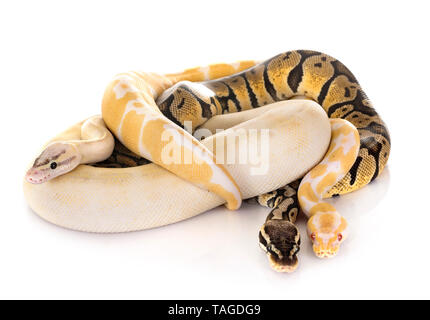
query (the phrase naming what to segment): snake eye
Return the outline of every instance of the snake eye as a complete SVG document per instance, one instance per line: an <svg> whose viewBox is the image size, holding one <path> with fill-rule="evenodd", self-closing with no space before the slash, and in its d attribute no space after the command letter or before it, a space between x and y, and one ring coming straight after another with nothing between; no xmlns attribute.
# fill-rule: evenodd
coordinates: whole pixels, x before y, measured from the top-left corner
<svg viewBox="0 0 430 320"><path fill-rule="evenodd" d="M343 238L343 236L340 232L338 235L338 239L339 243Z"/></svg>
<svg viewBox="0 0 430 320"><path fill-rule="evenodd" d="M54 170L55 169L57 168L57 163L56 162L52 162L50 165L50 168Z"/></svg>
<svg viewBox="0 0 430 320"><path fill-rule="evenodd" d="M312 241L315 241L316 237L315 233L311 233L310 237Z"/></svg>

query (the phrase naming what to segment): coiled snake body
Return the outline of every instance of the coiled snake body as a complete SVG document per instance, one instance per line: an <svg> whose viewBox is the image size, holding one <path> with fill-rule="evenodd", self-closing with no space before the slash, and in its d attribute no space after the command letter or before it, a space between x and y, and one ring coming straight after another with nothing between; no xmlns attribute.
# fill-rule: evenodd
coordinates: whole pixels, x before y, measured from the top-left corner
<svg viewBox="0 0 430 320"><path fill-rule="evenodd" d="M227 168L218 164L212 152L183 129L185 121L191 122L192 131L209 123L209 119L236 112L246 113L250 110L300 96L314 101L321 105L330 119L331 141L324 158L294 177L299 179L307 172L301 183L295 181L277 190L259 195L256 199L260 204L273 208L260 231L260 244L267 253L272 267L279 271L291 271L296 268L300 237L294 223L300 208L309 217L308 230L316 254L322 258L335 255L346 236L347 223L333 207L321 199L353 191L364 186L378 176L387 162L390 149L390 139L386 126L374 109L352 73L338 60L319 52L298 50L286 52L261 63L246 61L234 64L218 64L207 67L190 69L181 73L164 75L133 72L118 75L108 86L103 99L102 110L103 120L119 141L112 154L113 143L107 133L99 134L93 142L103 141L103 145L110 145L94 152L86 150L76 140L54 142L43 151L27 174L27 181L34 183L44 182L70 171L80 164L99 162L97 166L124 167L139 165L146 167L141 157L153 162L180 177L212 192L225 201L229 209L238 209L243 197L249 197L253 192L245 194ZM170 142L182 152L192 152L191 163L166 163L162 158L163 150ZM26 194L37 191L26 182ZM103 126L93 118L87 126ZM163 136L167 131L173 138L167 141ZM82 154L98 155L84 160ZM29 200L35 208L37 200Z"/></svg>

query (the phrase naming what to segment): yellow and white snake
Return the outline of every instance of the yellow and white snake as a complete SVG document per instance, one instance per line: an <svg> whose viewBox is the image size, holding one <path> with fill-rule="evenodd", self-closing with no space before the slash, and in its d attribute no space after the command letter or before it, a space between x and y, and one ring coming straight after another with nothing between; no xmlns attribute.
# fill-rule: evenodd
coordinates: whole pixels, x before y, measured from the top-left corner
<svg viewBox="0 0 430 320"><path fill-rule="evenodd" d="M347 221L324 198L353 191L364 186L378 176L387 162L390 149L390 139L387 129L351 72L337 60L319 52L298 50L286 52L261 63L247 61L231 64L220 64L190 69L180 73L163 75L141 72L130 72L117 75L106 88L102 104L102 117L96 116L75 125L52 140L27 172L24 187L25 196L33 210L49 221L73 229L95 232L116 232L140 230L176 222L200 213L223 203L231 210L239 209L242 200L257 196L258 202L273 209L260 231L260 245L267 253L271 265L275 270L290 272L297 267L300 236L294 223L300 208L308 217L308 231L315 253L320 257L334 256L347 235ZM270 129L269 139L270 155L266 162L268 169L265 175L255 175L250 164L228 163L220 164L217 147L220 141L227 141L223 151L228 150L229 138L256 129ZM199 141L183 128L188 122L193 133L204 128L215 134L215 129L228 129ZM232 151L239 154L247 151L235 145ZM166 161L166 156L171 160L176 151L180 161ZM149 165L141 157L153 162Z"/></svg>

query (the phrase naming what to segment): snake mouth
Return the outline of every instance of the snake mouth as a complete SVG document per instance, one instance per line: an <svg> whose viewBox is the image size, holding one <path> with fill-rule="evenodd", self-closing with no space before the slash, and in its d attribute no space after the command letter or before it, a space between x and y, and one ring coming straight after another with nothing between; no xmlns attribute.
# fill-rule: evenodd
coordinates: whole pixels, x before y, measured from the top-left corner
<svg viewBox="0 0 430 320"><path fill-rule="evenodd" d="M323 258L321 259L328 258L332 258L336 256L337 252L338 251L325 250L321 250L319 251L315 251L315 253L318 258Z"/></svg>
<svg viewBox="0 0 430 320"><path fill-rule="evenodd" d="M270 265L272 269L278 272L282 272L289 273L295 271L298 265L298 260L297 256L293 256L292 258L286 258L280 259L277 257L270 254L269 253L268 257Z"/></svg>
<svg viewBox="0 0 430 320"><path fill-rule="evenodd" d="M318 258L323 258L321 259L327 258L331 258L335 257L338 252L339 247L328 248L326 247L318 247L314 245L313 248L313 250L315 254Z"/></svg>
<svg viewBox="0 0 430 320"><path fill-rule="evenodd" d="M48 181L49 175L47 176L40 173L40 171L30 168L27 172L25 176L25 180L30 183L35 184L41 184L47 181Z"/></svg>

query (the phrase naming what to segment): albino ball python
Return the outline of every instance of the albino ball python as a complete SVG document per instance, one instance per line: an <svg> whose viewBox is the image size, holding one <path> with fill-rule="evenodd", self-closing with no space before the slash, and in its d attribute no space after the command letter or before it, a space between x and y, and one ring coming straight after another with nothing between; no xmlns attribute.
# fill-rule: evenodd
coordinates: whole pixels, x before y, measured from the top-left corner
<svg viewBox="0 0 430 320"><path fill-rule="evenodd" d="M63 226L86 231L109 232L138 230L174 222L199 213L225 202L229 209L238 209L243 199L258 195L257 199L261 204L274 208L260 231L260 244L267 253L272 267L279 271L291 271L296 268L300 237L294 224L298 211L298 204L309 218L308 231L315 253L321 257L333 256L346 236L346 221L323 198L352 191L364 186L378 176L387 162L390 148L390 138L385 125L371 105L352 73L336 59L318 52L298 50L286 52L259 64L249 61L190 69L178 74L159 75L153 73L131 72L118 75L107 87L102 104L103 121L99 118L93 118L75 126L55 139L41 154L27 173L24 188L27 200L35 211L48 220ZM266 176L252 176L249 165L221 165L209 147L219 137L227 139L236 129L270 128L270 146L269 169ZM80 165L105 160L112 151L114 143L104 123L120 142L134 153L155 163L131 168L111 169ZM232 128L199 142L183 129L188 121L193 132L198 128ZM299 100L284 103L272 104L302 95L319 103L323 107L318 109L313 101ZM181 156L179 161L172 161L171 154L178 151ZM304 176L297 193L298 182L281 187ZM125 154L118 151L115 157L116 162ZM131 154L123 164L139 157ZM283 155L281 150L293 146ZM235 151L240 154L243 150L238 146Z"/></svg>

